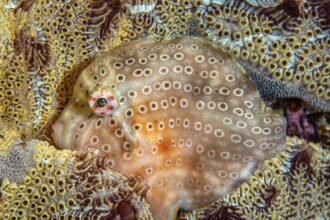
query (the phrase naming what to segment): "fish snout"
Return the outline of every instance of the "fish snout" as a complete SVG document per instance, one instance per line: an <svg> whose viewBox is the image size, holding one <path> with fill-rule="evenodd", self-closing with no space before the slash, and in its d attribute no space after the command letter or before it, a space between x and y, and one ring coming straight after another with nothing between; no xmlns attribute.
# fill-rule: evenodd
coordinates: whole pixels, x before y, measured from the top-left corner
<svg viewBox="0 0 330 220"><path fill-rule="evenodd" d="M62 121L58 118L51 126L52 132L51 137L56 147L63 148L65 148L65 146L63 146L63 141L62 137L63 127L64 126Z"/></svg>

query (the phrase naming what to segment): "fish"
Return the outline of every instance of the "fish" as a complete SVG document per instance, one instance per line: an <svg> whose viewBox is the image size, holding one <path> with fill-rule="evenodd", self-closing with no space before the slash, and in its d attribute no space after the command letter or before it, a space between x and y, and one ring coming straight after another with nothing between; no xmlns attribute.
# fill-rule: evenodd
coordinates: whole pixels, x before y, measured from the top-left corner
<svg viewBox="0 0 330 220"><path fill-rule="evenodd" d="M146 195L155 219L169 219L175 217L175 211L179 209L195 209L212 202L232 191L251 175L254 169L260 166L261 162L272 157L285 147L286 122L281 110L269 108L261 98L255 86L241 65L231 56L215 45L201 38L186 36L162 43L145 40L134 41L118 47L99 57L83 70L77 80L72 97L58 119L52 125L53 132L52 137L55 144L59 148L76 150L82 152L91 152L108 158L112 169L126 175L140 175L150 187Z"/></svg>

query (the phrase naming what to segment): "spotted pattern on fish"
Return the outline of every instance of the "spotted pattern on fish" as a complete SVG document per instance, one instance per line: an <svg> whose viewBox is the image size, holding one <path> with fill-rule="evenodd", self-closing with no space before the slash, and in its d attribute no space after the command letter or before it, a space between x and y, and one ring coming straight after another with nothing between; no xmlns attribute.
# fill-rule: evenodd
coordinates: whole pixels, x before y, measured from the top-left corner
<svg viewBox="0 0 330 220"><path fill-rule="evenodd" d="M97 59L82 72L75 85L73 97L58 119L53 125L53 139L57 146L80 151L93 151L112 159L112 168L127 175L138 173L144 177L150 186L147 196L156 219L162 219L171 214L171 208L178 207L189 209L196 208L206 203L211 202L233 190L240 182L248 177L259 162L271 157L283 148L285 137L285 121L281 112L267 107L260 97L254 85L237 62L229 55L210 43L198 38L185 37L163 43L152 43L148 41L134 41L127 45L115 49Z"/></svg>

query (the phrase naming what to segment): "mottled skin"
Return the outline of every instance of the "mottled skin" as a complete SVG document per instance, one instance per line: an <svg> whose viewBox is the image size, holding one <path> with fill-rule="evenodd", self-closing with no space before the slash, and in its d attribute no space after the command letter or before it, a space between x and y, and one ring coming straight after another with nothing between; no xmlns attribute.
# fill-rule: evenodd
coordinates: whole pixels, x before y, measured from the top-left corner
<svg viewBox="0 0 330 220"><path fill-rule="evenodd" d="M254 86L234 59L210 43L197 38L185 37L165 43L151 43L140 46L141 42L133 42L127 46L118 48L96 60L83 71L76 83L73 98L53 126L55 143L60 147L83 151L94 151L113 160L113 169L127 175L138 173L144 177L150 186L147 196L156 219L165 219L171 212L171 208L180 207L191 209L201 206L201 199L208 203L229 192L248 176L260 161L273 156L283 148L285 137L285 122L281 112L266 107ZM102 95L109 100L109 106L103 106L103 100L99 100L100 108L96 102Z"/></svg>

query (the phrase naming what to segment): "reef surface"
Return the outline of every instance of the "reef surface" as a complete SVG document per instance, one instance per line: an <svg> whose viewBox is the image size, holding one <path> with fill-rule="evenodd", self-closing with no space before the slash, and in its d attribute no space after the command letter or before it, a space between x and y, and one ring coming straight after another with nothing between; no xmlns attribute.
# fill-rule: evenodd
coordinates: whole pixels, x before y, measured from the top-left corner
<svg viewBox="0 0 330 220"><path fill-rule="evenodd" d="M267 104L277 107L286 98L298 98L302 101L304 114L299 110L295 110L300 116L291 116L298 131L291 134L306 137L313 128L317 137L312 140L320 143L313 143L295 138L287 138L285 150L268 161L277 161L261 168L236 190L210 205L192 212L180 210L178 218L198 218L247 219L256 216L262 219L291 218L311 219L316 218L329 218L329 201L328 197L329 185L329 108L330 61L329 50L330 43L329 30L330 18L328 13L330 5L327 1L285 1L252 1L206 0L158 1L106 1L84 0L60 1L16 1L0 0L0 118L1 122L0 145L0 218L9 219L13 216L29 216L33 219L48 219L50 215L67 216L105 218L152 218L144 197L149 185L137 177L131 179L113 171L105 158L92 152L84 153L53 148L50 137L51 126L71 98L77 78L84 68L95 59L116 46L138 39L148 39L155 42L165 42L186 35L198 36L213 42L222 50L234 56L253 81ZM39 188L41 179L50 179L51 185ZM82 187L72 183L75 179L88 181ZM102 181L113 183L112 188L102 188ZM121 209L129 209L133 212L123 213ZM29 178L34 181L34 185L24 180ZM313 120L309 119L311 113L316 113ZM46 194L57 195L52 200ZM55 172L65 172L56 177ZM201 201L200 207L209 201ZM60 186L64 184L69 183L66 188ZM85 201L85 196L93 199ZM174 211L180 208L173 206Z"/></svg>

